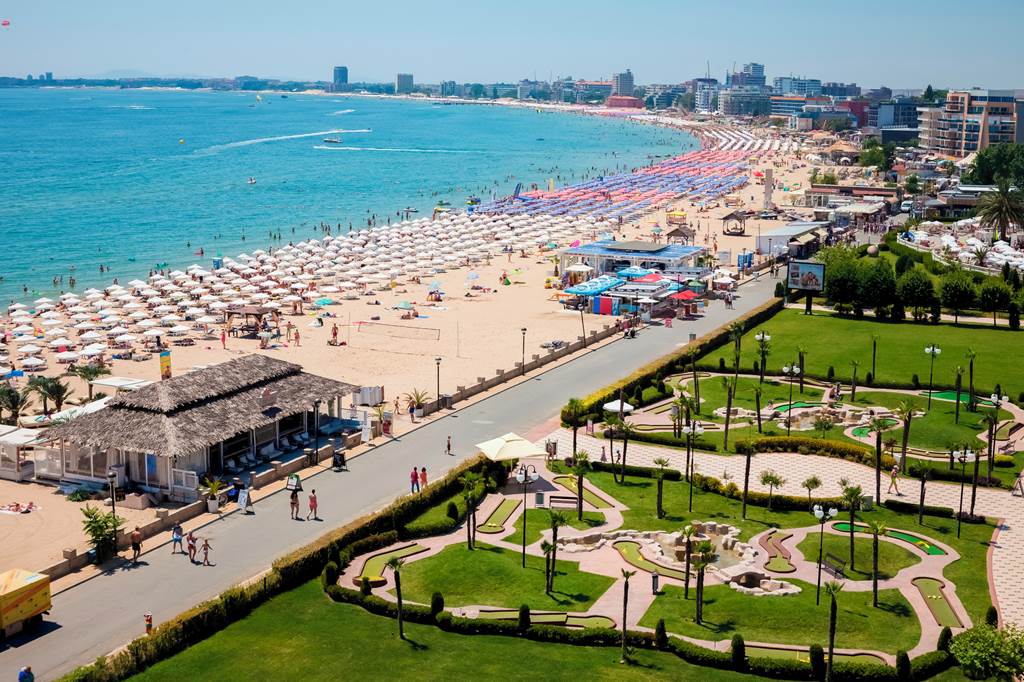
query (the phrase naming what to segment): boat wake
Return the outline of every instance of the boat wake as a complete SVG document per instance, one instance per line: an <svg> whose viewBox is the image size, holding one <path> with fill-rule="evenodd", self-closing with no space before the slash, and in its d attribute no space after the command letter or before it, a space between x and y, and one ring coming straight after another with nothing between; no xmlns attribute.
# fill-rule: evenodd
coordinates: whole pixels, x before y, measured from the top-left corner
<svg viewBox="0 0 1024 682"><path fill-rule="evenodd" d="M229 149L273 142L344 133L348 134L361 133L371 133L371 129L333 129L322 131L251 139L210 146L196 151L194 155L205 155L214 154Z"/></svg>
<svg viewBox="0 0 1024 682"><path fill-rule="evenodd" d="M357 151L380 152L415 153L457 154L476 154L485 153L485 152L474 150L432 149L428 148L389 148L367 147L344 146L330 145L332 146L318 145L313 148L320 150L343 151Z"/></svg>
<svg viewBox="0 0 1024 682"><path fill-rule="evenodd" d="M337 116L352 113L356 110L353 109L344 109L329 113L328 116Z"/></svg>

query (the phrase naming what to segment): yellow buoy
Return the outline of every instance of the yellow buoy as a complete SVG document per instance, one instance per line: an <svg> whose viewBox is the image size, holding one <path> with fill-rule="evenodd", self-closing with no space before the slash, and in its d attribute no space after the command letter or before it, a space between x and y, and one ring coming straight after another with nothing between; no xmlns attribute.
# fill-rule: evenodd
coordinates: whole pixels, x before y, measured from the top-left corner
<svg viewBox="0 0 1024 682"><path fill-rule="evenodd" d="M184 138L180 138L178 142L180 144L184 144L185 142Z"/></svg>

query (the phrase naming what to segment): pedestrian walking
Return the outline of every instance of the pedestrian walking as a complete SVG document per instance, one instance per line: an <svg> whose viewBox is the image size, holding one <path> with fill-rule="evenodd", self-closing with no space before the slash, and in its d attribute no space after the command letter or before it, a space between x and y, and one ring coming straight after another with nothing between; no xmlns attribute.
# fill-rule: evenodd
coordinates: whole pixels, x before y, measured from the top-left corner
<svg viewBox="0 0 1024 682"><path fill-rule="evenodd" d="M451 435L447 436L446 450L446 454L450 456L451 454L452 456L452 450Z"/></svg>
<svg viewBox="0 0 1024 682"><path fill-rule="evenodd" d="M31 668L31 666L25 666L20 669L18 677L18 682L34 682L35 678Z"/></svg>
<svg viewBox="0 0 1024 682"><path fill-rule="evenodd" d="M141 552L142 540L142 535L139 527L137 525L130 535L132 553L132 564L138 564L138 558Z"/></svg>
<svg viewBox="0 0 1024 682"><path fill-rule="evenodd" d="M311 516L315 520L319 520L318 514L318 504L316 494L316 490L312 489L308 499L308 504L309 510L306 519L308 520Z"/></svg>
<svg viewBox="0 0 1024 682"><path fill-rule="evenodd" d="M222 349L226 349L226 343L227 335L226 330L222 328L220 336L221 343L222 345Z"/></svg>
<svg viewBox="0 0 1024 682"><path fill-rule="evenodd" d="M299 497L297 489L292 489L290 496L290 500L291 518L295 520L299 519Z"/></svg>
<svg viewBox="0 0 1024 682"><path fill-rule="evenodd" d="M210 566L209 557L209 552L212 548L208 538L204 538L203 543L201 548L203 552L203 561L202 565L206 566Z"/></svg>
<svg viewBox="0 0 1024 682"><path fill-rule="evenodd" d="M895 487L896 496L902 496L898 488L898 483L900 470L898 464L894 464L890 472L890 484L887 493L891 493Z"/></svg>
<svg viewBox="0 0 1024 682"><path fill-rule="evenodd" d="M190 562L194 564L196 563L197 539L194 531L190 531L186 537L186 545Z"/></svg>
<svg viewBox="0 0 1024 682"><path fill-rule="evenodd" d="M183 530L180 523L176 522L172 528L172 555L179 552L184 554L185 552L182 545L183 539Z"/></svg>
<svg viewBox="0 0 1024 682"><path fill-rule="evenodd" d="M416 467L414 466L410 474L410 492L414 493L419 491L419 477L418 472Z"/></svg>
<svg viewBox="0 0 1024 682"><path fill-rule="evenodd" d="M419 474L419 486L421 491L426 488L427 484L427 472L425 467L421 467Z"/></svg>

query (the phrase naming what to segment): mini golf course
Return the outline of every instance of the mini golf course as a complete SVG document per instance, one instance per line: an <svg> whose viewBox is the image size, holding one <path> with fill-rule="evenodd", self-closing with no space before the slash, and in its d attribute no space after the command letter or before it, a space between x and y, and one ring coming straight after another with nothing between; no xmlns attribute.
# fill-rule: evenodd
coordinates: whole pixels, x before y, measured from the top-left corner
<svg viewBox="0 0 1024 682"><path fill-rule="evenodd" d="M920 577L913 580L915 586L924 598L930 612L940 626L954 628L964 627L944 595L943 589L944 583L937 579L929 577Z"/></svg>
<svg viewBox="0 0 1024 682"><path fill-rule="evenodd" d="M746 650L747 655L753 657L759 657L788 659L809 662L809 651L801 649L787 649L763 646L753 646L747 645ZM885 662L882 658L875 655L866 653L856 654L849 654L835 653L834 656L838 659L865 663L884 664Z"/></svg>
<svg viewBox="0 0 1024 682"><path fill-rule="evenodd" d="M781 544L792 536L792 534L777 534L777 530L771 530L759 540L759 544L766 552L770 556L765 565L766 570L778 573L790 573L795 572L796 568L790 561L791 556L788 550Z"/></svg>
<svg viewBox="0 0 1024 682"><path fill-rule="evenodd" d="M478 532L488 534L495 534L500 533L505 529L505 524L521 503L518 499L505 498L489 516L485 522L477 527Z"/></svg>
<svg viewBox="0 0 1024 682"><path fill-rule="evenodd" d="M797 401L790 404L776 406L773 408L781 412L786 412L792 409L820 407L823 403L819 402L809 402Z"/></svg>
<svg viewBox="0 0 1024 682"><path fill-rule="evenodd" d="M368 580L372 588L387 584L383 575L387 562L392 558L405 558L426 551L427 548L415 543L408 545L389 551L372 555L364 560L362 571L358 577L354 578L353 582L358 586L364 580Z"/></svg>
<svg viewBox="0 0 1024 682"><path fill-rule="evenodd" d="M884 536L906 542L922 550L929 555L936 556L947 555L945 550L919 536L903 531L887 529ZM833 529L840 532L848 533L850 529L850 523L844 521L831 524ZM857 523L855 527L855 532L860 533L868 533L868 529L866 525Z"/></svg>
<svg viewBox="0 0 1024 682"><path fill-rule="evenodd" d="M583 493L584 500L597 509L611 509L613 505L595 493L585 485ZM558 476L553 479L555 483L561 485L577 495L576 481L574 477L570 476Z"/></svg>
<svg viewBox="0 0 1024 682"><path fill-rule="evenodd" d="M640 543L628 540L614 542L613 546L620 554L626 562L639 569L651 573L657 572L660 575L670 577L683 581L687 578L685 572L660 565L643 557L640 551Z"/></svg>
<svg viewBox="0 0 1024 682"><path fill-rule="evenodd" d="M615 627L614 621L608 617L597 615L592 616L547 612L530 612L531 624L557 625L580 628ZM500 609L498 610L481 610L476 617L486 620L518 620L518 610L512 609Z"/></svg>
<svg viewBox="0 0 1024 682"><path fill-rule="evenodd" d="M932 395L933 399L956 402L956 391L944 390L946 391L935 391ZM976 397L977 404L986 407L994 407L994 405L990 400ZM969 394L965 391L961 391L960 398L960 403L967 404L969 401ZM928 391L922 391L919 395L926 398L928 395Z"/></svg>
<svg viewBox="0 0 1024 682"><path fill-rule="evenodd" d="M860 438L868 437L873 432L871 426L860 426L853 429L852 432L853 436ZM891 428L901 423L895 419L886 418L882 420L886 428Z"/></svg>

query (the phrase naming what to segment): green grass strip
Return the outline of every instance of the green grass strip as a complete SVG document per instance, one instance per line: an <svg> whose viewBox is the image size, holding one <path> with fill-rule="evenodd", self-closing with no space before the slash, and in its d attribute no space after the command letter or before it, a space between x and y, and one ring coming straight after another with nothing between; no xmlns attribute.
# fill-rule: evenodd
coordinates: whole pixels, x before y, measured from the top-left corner
<svg viewBox="0 0 1024 682"><path fill-rule="evenodd" d="M501 533L504 529L505 524L521 503L518 499L506 498L499 505L490 515L485 522L477 527L477 531L487 534L494 534Z"/></svg>
<svg viewBox="0 0 1024 682"><path fill-rule="evenodd" d="M384 570L387 563L391 558L405 558L427 550L427 548L415 543L395 549L391 551L370 556L364 562L360 577L364 578L375 579L382 579Z"/></svg>
<svg viewBox="0 0 1024 682"><path fill-rule="evenodd" d="M962 627L962 624L946 598L942 590L943 584L940 580L929 577L919 577L912 581L922 595L932 615L940 626L954 628Z"/></svg>
<svg viewBox="0 0 1024 682"><path fill-rule="evenodd" d="M656 571L661 575L685 581L686 577L685 572L666 567L655 563L643 557L640 551L640 544L634 541L628 540L614 542L613 546L619 551L626 562L642 570L652 573Z"/></svg>
<svg viewBox="0 0 1024 682"><path fill-rule="evenodd" d="M802 649L788 649L758 646L746 646L747 656L754 657L788 659L809 662L809 651ZM843 660L877 664L884 664L884 660L876 655L864 653L858 654L851 654L835 653L835 657Z"/></svg>
<svg viewBox="0 0 1024 682"><path fill-rule="evenodd" d="M790 573L795 572L796 568L784 557L780 555L775 555L765 564L765 568L770 571L778 573Z"/></svg>
<svg viewBox="0 0 1024 682"><path fill-rule="evenodd" d="M939 556L946 555L946 551L934 544L918 536L902 531L889 529L885 532L885 536L911 544L932 556ZM836 530L842 532L849 532L850 528L849 522L837 522L831 525ZM866 525L858 523L855 528L855 532L860 533L868 533L868 529Z"/></svg>
<svg viewBox="0 0 1024 682"><path fill-rule="evenodd" d="M594 616L568 616L565 624L572 627L593 628L600 627L611 628L615 628L615 622L611 619L605 616L596 615Z"/></svg>
<svg viewBox="0 0 1024 682"><path fill-rule="evenodd" d="M608 509L613 507L613 505L595 493L589 488L585 484L583 494L584 500L593 506L598 509ZM574 477L568 476L559 476L554 478L554 482L565 487L570 490L573 494L577 494L576 481Z"/></svg>

